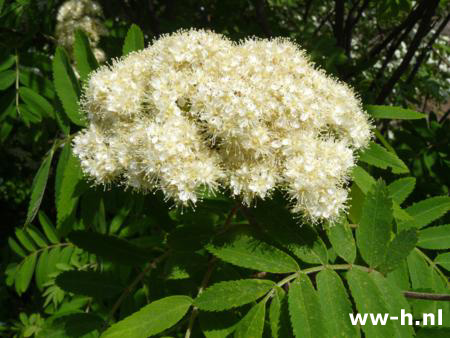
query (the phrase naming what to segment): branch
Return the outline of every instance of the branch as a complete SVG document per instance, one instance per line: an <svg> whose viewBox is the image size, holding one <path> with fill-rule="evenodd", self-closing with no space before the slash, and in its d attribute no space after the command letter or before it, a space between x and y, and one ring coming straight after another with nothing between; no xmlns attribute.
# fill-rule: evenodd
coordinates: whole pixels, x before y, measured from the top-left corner
<svg viewBox="0 0 450 338"><path fill-rule="evenodd" d="M209 261L207 270L203 278L197 294L197 298L201 294L208 284L215 266L217 261L217 258L213 256ZM192 332L193 326L198 315L198 308L194 307L190 315L188 327L185 334L185 338L190 338ZM232 208L225 221L223 228L226 229L230 226L232 220L239 209L241 205L237 205Z"/></svg>
<svg viewBox="0 0 450 338"><path fill-rule="evenodd" d="M355 4L350 11L347 18L345 28L344 34L345 36L345 47L346 53L349 57L351 53L351 43L353 32L354 29L357 24L362 16L363 13L365 9L366 9L370 2L370 0L365 0L361 6L358 10L355 18L353 20L353 13L356 9L357 8L357 4L359 4L359 1L355 3Z"/></svg>
<svg viewBox="0 0 450 338"><path fill-rule="evenodd" d="M335 39L336 37L337 45L343 48L344 50L345 46L344 27L344 4L343 0L335 0L335 19L333 28Z"/></svg>
<svg viewBox="0 0 450 338"><path fill-rule="evenodd" d="M391 93L395 85L402 75L407 69L414 55L423 39L429 30L432 17L436 10L439 4L439 0L429 0L427 9L425 13L423 14L423 18L415 35L402 62L397 68L391 77L381 90L376 100L376 104L382 104Z"/></svg>
<svg viewBox="0 0 450 338"><path fill-rule="evenodd" d="M268 22L265 7L265 0L253 0L256 11L257 17L257 19L265 35L268 37L273 36L272 31Z"/></svg>
<svg viewBox="0 0 450 338"><path fill-rule="evenodd" d="M407 17L404 21L392 30L389 35L385 38L378 44L371 48L369 52L358 61L354 69L344 77L347 78L359 73L363 70L367 68L371 65L371 60L374 60L377 55L391 43L404 29L408 27L412 24L414 25L422 17L424 8L426 8L427 2L429 0L422 0L416 7Z"/></svg>
<svg viewBox="0 0 450 338"><path fill-rule="evenodd" d="M381 78L384 73L387 66L392 59L395 53L402 41L404 41L409 34L413 28L415 26L416 22L410 22L410 23L407 27L406 26L404 31L397 40L392 43L386 54L383 62L381 67L375 76L374 80L373 80L369 89L369 91L371 91L375 88L376 84L380 78Z"/></svg>
<svg viewBox="0 0 450 338"><path fill-rule="evenodd" d="M435 42L450 20L450 14L448 14L442 21L436 31L430 39L427 45L423 48L421 53L417 59L412 71L408 77L407 81L408 83L412 81L413 80L421 65L430 51L432 50L432 47ZM448 61L444 59L444 61Z"/></svg>
<svg viewBox="0 0 450 338"><path fill-rule="evenodd" d="M308 15L311 8L311 6L313 2L313 0L309 0L306 2L305 9L303 17L303 25L306 26L308 21L309 17Z"/></svg>
<svg viewBox="0 0 450 338"><path fill-rule="evenodd" d="M114 314L120 306L121 304L136 286L144 277L149 271L157 266L157 264L169 256L170 252L169 250L162 255L153 260L154 261L149 262L142 272L134 279L130 285L126 287L118 299L113 306L108 316L108 320L104 322L106 323L111 319L113 318Z"/></svg>
<svg viewBox="0 0 450 338"><path fill-rule="evenodd" d="M439 294L422 292L404 291L403 292L404 296L408 298L421 299L429 300L442 301L450 301L450 294Z"/></svg>

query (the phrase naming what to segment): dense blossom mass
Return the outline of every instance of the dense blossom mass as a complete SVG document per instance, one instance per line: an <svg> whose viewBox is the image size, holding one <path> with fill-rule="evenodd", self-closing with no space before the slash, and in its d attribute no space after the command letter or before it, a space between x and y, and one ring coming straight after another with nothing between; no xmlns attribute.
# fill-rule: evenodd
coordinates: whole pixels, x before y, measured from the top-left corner
<svg viewBox="0 0 450 338"><path fill-rule="evenodd" d="M63 3L59 9L57 15L56 36L59 44L65 47L68 51L72 52L75 39L75 31L79 29L83 30L88 37L96 59L100 62L104 61L105 57L104 51L97 47L101 36L107 33L106 28L103 24L102 20L103 12L101 7L96 1L86 0L70 0Z"/></svg>
<svg viewBox="0 0 450 338"><path fill-rule="evenodd" d="M369 120L353 90L315 68L298 46L285 39L247 39L237 44L213 32L191 30L163 36L146 49L131 54L97 70L88 81L81 104L90 126L74 138L74 152L80 159L83 170L98 183L106 184L116 182L143 191L162 190L166 197L184 205L196 203L201 188L226 189L249 205L256 198L267 198L276 187L287 193L292 202L292 210L313 220L334 220L345 206L347 195L346 184L351 170L355 163L355 151L367 145L371 135Z"/></svg>

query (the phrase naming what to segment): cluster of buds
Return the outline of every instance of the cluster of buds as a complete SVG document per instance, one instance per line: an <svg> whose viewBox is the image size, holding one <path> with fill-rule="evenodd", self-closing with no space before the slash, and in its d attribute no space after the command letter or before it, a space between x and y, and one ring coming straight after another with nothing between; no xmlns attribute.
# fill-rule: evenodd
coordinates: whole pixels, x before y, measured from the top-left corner
<svg viewBox="0 0 450 338"><path fill-rule="evenodd" d="M249 205L257 198L268 198L276 188L285 192L291 201L293 211L307 217L311 221L334 220L345 207L349 175L355 163L355 152L368 144L371 136L370 122L353 90L315 67L297 45L286 39L249 39L236 43L218 34L200 30L190 30L162 36L147 48L101 67L91 75L85 87L81 104L90 125L74 138L74 152L80 160L83 171L98 184L120 183L141 191L162 190L166 197L184 205L195 204L199 198L199 191L225 189Z"/></svg>
<svg viewBox="0 0 450 338"><path fill-rule="evenodd" d="M103 12L101 7L97 2L89 0L70 0L63 3L59 9L57 16L56 35L58 44L63 46L72 54L75 38L75 31L79 29L85 32L88 38L96 58L99 62L103 62L105 59L104 51L97 47L100 40L101 36L106 35L107 31L102 21Z"/></svg>

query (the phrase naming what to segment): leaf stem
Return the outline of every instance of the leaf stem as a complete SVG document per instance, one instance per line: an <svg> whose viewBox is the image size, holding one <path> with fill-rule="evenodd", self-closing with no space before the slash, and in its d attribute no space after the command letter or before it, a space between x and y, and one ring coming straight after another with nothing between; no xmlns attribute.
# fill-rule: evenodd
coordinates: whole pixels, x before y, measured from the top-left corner
<svg viewBox="0 0 450 338"><path fill-rule="evenodd" d="M19 55L16 48L15 57L16 73L16 77L15 86L16 92L15 99L16 109L19 116L20 117L21 115L19 107L19 66Z"/></svg>
<svg viewBox="0 0 450 338"><path fill-rule="evenodd" d="M170 255L170 251L166 251L165 253L151 261L146 266L138 276L133 280L131 284L126 287L118 299L114 304L108 316L108 318L105 324L109 322L113 317L115 313L122 303L130 293L149 271L154 268L164 259Z"/></svg>
<svg viewBox="0 0 450 338"><path fill-rule="evenodd" d="M208 263L208 267L198 291L197 297L201 294L208 284L215 266L217 262L217 258L213 256ZM193 326L198 315L198 308L194 306L190 316L189 321L188 327L185 334L185 338L190 338L192 332ZM240 205L235 205L231 210L228 215L226 219L223 227L223 231L226 231L229 227L233 219L237 212L240 208Z"/></svg>

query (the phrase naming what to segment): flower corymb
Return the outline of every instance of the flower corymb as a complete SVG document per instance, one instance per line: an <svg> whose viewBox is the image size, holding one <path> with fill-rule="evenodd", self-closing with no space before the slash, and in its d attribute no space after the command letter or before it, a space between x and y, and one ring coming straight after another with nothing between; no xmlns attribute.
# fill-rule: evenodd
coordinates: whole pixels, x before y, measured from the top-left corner
<svg viewBox="0 0 450 338"><path fill-rule="evenodd" d="M223 188L249 204L256 198L266 198L277 188L287 193L292 202L292 209L314 221L322 219L333 220L345 206L347 195L346 185L350 171L355 164L355 151L367 145L371 135L369 120L354 92L346 85L328 76L321 70L314 67L305 54L296 44L284 39L250 39L235 43L218 34L207 31L188 30L162 36L149 47L100 68L92 74L86 86L81 104L90 125L74 138L74 151L81 161L83 171L97 183L119 182L142 191L162 190L167 197L183 204L194 204L198 198L198 191L206 186L213 190Z"/></svg>

